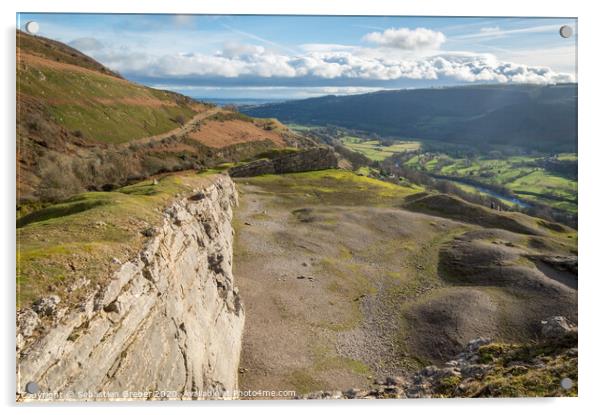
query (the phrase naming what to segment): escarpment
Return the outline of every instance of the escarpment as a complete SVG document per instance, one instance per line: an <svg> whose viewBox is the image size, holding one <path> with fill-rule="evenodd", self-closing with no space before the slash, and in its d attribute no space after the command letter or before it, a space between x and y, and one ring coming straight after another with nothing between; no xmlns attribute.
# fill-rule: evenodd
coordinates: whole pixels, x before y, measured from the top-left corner
<svg viewBox="0 0 602 415"><path fill-rule="evenodd" d="M219 175L200 191L184 197L180 196L164 211L163 224L149 231L150 237L137 257L122 264L117 272L113 273L108 284L91 293L86 302L65 307L55 298L46 298L19 312L17 324L18 384L17 399L102 399L107 398L178 399L229 398L236 388L244 315L232 273L232 207L238 202L234 183L226 176ZM32 395L32 383L38 395Z"/></svg>

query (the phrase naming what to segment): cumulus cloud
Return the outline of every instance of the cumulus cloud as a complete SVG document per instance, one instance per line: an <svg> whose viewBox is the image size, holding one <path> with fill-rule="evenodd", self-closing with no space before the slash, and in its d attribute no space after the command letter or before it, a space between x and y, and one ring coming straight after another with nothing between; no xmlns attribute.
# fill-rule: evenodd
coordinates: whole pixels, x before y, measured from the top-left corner
<svg viewBox="0 0 602 415"><path fill-rule="evenodd" d="M391 28L381 32L371 32L364 36L362 40L384 47L406 50L437 49L444 43L446 39L444 33L423 28L412 29L404 28Z"/></svg>

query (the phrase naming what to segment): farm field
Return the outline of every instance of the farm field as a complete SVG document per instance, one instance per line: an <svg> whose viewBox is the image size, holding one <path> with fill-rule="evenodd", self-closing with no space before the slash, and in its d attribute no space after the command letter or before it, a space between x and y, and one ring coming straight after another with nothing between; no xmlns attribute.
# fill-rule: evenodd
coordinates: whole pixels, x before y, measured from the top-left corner
<svg viewBox="0 0 602 415"><path fill-rule="evenodd" d="M402 162L403 166L427 173L433 176L444 176L454 181L455 185L468 192L483 194L483 189L479 189L480 185L490 188L494 191L504 189L526 202L537 202L573 214L577 213L577 179L570 176L547 170L545 166L546 160L566 164L577 163L577 153L561 153L552 157L525 155L506 156L500 152L462 157L462 152L452 146L445 150L428 151L425 149L433 146L437 148L440 143L427 141L400 141L399 144L384 145L378 140L367 140L346 134L340 141L347 148L362 154L376 162L380 162L394 155L410 152L414 152ZM504 199L503 203L510 207L515 204Z"/></svg>
<svg viewBox="0 0 602 415"><path fill-rule="evenodd" d="M541 167L544 158L531 156L515 156L497 159L482 157L470 158L454 158L446 154L434 153L421 153L407 160L403 165L432 174L466 179L486 185L504 187L522 199L544 203L555 208L573 213L577 213L577 180L551 172ZM576 154L565 153L556 158L560 161L576 161Z"/></svg>
<svg viewBox="0 0 602 415"><path fill-rule="evenodd" d="M387 146L383 146L378 140L365 141L360 138L351 136L345 136L341 140L345 146L352 150L356 151L375 161L381 161L389 157L393 154L419 150L421 147L420 141L401 141L397 144Z"/></svg>
<svg viewBox="0 0 602 415"><path fill-rule="evenodd" d="M526 202L533 201L573 214L577 213L577 180L569 175L564 175L548 170L544 167L546 160L569 164L577 162L577 153L561 153L553 157L522 155L506 156L500 152L494 152L484 155L474 155L470 157L461 157L461 151L452 146L445 150L428 151L425 149L434 146L438 148L442 143L427 141L401 141L397 144L385 146L378 140L368 140L346 134L340 141L347 148L362 154L376 162L380 162L394 155L410 152L416 153L402 162L403 166L408 167L436 176L444 176L455 181L455 185L468 192L483 194L482 189L478 189L480 184L493 190L503 188ZM512 206L513 202L503 201L505 205ZM467 181L459 183L458 179Z"/></svg>

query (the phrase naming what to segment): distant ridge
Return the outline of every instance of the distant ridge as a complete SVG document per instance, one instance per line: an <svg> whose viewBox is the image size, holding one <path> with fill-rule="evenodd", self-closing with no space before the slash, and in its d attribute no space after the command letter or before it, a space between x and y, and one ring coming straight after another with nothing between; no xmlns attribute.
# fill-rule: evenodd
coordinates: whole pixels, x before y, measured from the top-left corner
<svg viewBox="0 0 602 415"><path fill-rule="evenodd" d="M372 132L385 136L405 138L409 137L475 145L509 145L547 152L575 152L577 148L577 84L539 85L476 85L439 88L381 91L365 94L342 96L329 96L242 108L246 114L257 117L274 117L284 122L317 125L333 125Z"/></svg>

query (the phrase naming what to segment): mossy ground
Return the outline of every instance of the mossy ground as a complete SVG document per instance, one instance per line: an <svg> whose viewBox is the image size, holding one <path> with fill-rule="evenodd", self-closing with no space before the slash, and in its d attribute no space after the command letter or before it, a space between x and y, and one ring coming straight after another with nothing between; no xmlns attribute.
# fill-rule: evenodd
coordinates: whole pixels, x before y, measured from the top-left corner
<svg viewBox="0 0 602 415"><path fill-rule="evenodd" d="M75 196L61 203L49 206L22 216L17 221L17 304L19 308L28 305L37 298L51 294L58 294L66 304L78 301L86 293L86 288L72 290L74 284L83 279L89 280L88 288L104 282L118 265L112 262L113 257L123 261L136 254L145 239L141 232L162 222L162 209L178 194L184 194L212 179L210 174L183 173L178 175L167 175L158 179L158 184L154 185L151 179L110 192L90 192Z"/></svg>
<svg viewBox="0 0 602 415"><path fill-rule="evenodd" d="M331 169L327 170L281 175L268 175L242 179L242 182L268 187L270 191L286 199L293 200L299 197L312 199L326 205L369 206L391 206L401 203L406 196L421 192L423 188L402 186L359 175L348 171Z"/></svg>
<svg viewBox="0 0 602 415"><path fill-rule="evenodd" d="M577 355L572 350L577 347L577 333L571 333L562 338L539 343L511 344L496 343L481 347L479 351L480 359L482 363L493 365L493 370L482 380L481 385L473 385L472 391L479 396L506 397L578 396L578 374ZM561 381L566 378L572 381L573 387L569 389L561 388Z"/></svg>

